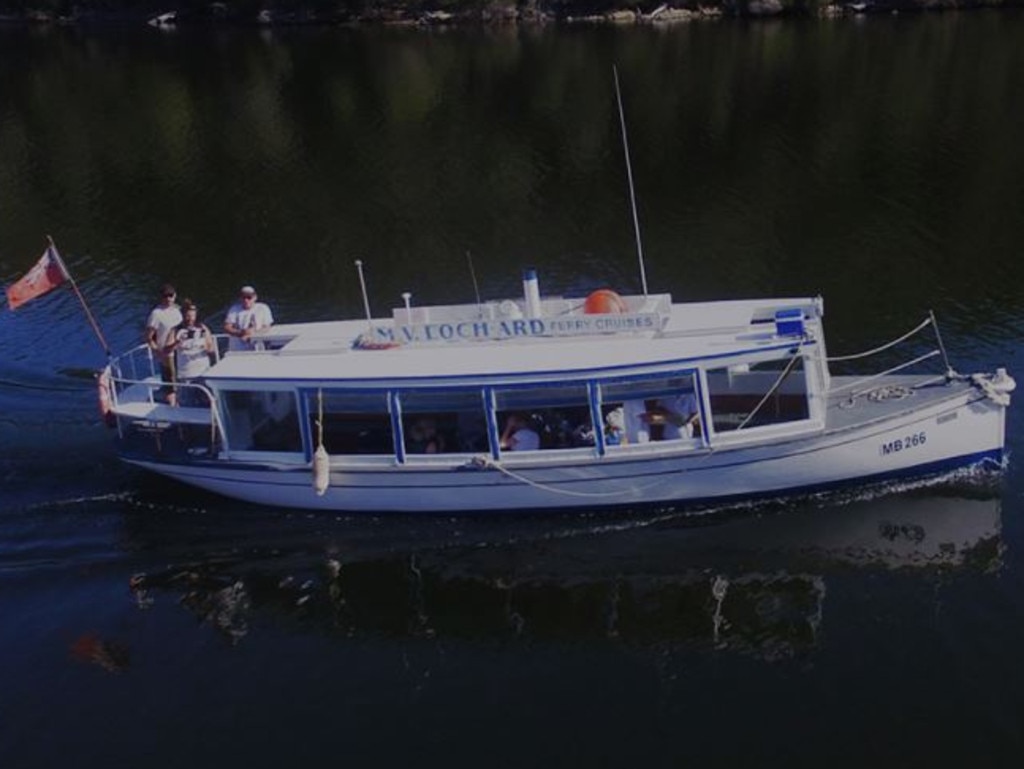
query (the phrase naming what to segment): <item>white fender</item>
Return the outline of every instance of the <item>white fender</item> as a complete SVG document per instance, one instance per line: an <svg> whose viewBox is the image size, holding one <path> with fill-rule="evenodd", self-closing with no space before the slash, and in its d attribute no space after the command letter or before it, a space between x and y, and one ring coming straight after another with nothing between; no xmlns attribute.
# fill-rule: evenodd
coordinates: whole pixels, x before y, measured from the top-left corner
<svg viewBox="0 0 1024 769"><path fill-rule="evenodd" d="M329 455L322 444L315 449L312 462L313 472L313 486L318 496L323 496L328 488L330 480L329 475Z"/></svg>
<svg viewBox="0 0 1024 769"><path fill-rule="evenodd" d="M98 398L100 415L108 426L116 426L116 419L113 414L112 395L112 385L110 369L109 367L100 372L97 378Z"/></svg>

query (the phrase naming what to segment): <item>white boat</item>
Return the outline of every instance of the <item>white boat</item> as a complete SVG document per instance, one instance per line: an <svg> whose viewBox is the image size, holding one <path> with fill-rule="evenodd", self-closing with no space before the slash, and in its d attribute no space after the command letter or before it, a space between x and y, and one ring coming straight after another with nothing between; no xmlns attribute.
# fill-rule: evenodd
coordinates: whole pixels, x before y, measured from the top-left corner
<svg viewBox="0 0 1024 769"><path fill-rule="evenodd" d="M174 407L161 401L158 367L145 345L114 358L100 379L101 396L117 426L120 456L127 462L230 498L284 507L374 513L438 513L717 505L909 477L929 476L973 464L1003 465L1005 415L1015 383L1004 369L962 376L950 367L932 317L914 331L933 330L936 348L869 376L833 374L826 350L821 297L674 303L668 294L623 296L601 289L584 298L540 297L535 275L527 274L522 298L462 305L414 307L407 301L386 318L276 325L260 334L259 349L220 354L200 382L180 385L208 395L209 408ZM527 429L516 449L501 445L513 416ZM696 418L671 408L690 402ZM895 343L880 348L891 360ZM938 362L938 372L920 371Z"/></svg>

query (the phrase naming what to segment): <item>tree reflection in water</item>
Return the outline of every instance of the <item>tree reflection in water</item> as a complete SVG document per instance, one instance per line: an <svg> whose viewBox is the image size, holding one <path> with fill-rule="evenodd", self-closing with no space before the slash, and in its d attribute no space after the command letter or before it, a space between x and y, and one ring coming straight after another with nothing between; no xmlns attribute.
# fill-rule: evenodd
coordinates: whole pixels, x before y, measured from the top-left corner
<svg viewBox="0 0 1024 769"><path fill-rule="evenodd" d="M453 520L440 541L400 541L381 549L387 524L360 546L338 547L337 540L246 546L243 556L212 552L181 565L132 577L130 587L140 609L166 595L178 595L179 602L235 645L248 634L256 616L342 637L437 639L534 644L597 642L640 648L685 646L746 654L768 660L800 657L818 645L828 576L850 569L899 570L939 576L958 570L990 572L1001 565L1000 501L930 493L909 493L837 506L763 511L715 521L673 518L631 528L592 518L578 527L540 521L504 529L487 540L488 522ZM343 524L359 529L360 518Z"/></svg>

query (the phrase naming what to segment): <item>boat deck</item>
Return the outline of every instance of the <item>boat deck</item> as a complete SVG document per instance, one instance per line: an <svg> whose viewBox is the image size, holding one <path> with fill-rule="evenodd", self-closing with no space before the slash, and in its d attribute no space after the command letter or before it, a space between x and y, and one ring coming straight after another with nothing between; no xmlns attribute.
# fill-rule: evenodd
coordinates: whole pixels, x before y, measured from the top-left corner
<svg viewBox="0 0 1024 769"><path fill-rule="evenodd" d="M891 375L857 387L849 387L864 379L857 377L832 377L832 389L827 401L825 430L829 432L861 426L872 422L885 420L905 412L914 411L957 398L975 388L966 380L949 381L932 375L909 376L905 375Z"/></svg>
<svg viewBox="0 0 1024 769"><path fill-rule="evenodd" d="M151 425L168 425L173 424L196 425L211 425L213 420L213 410L209 407L173 406L157 399L159 392L165 385L158 376L151 376L127 386L119 393L116 404L112 410L115 415L129 419L133 422Z"/></svg>

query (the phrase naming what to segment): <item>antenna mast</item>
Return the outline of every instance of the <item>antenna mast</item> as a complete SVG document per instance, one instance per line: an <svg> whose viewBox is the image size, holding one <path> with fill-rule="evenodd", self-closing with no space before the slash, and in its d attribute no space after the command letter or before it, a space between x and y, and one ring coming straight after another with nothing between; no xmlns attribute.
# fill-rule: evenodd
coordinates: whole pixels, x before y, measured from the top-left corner
<svg viewBox="0 0 1024 769"><path fill-rule="evenodd" d="M362 260L356 259L355 263L358 273L361 289L364 306L368 324L368 327L372 328L372 318L366 285L364 277L362 265L363 265Z"/></svg>
<svg viewBox="0 0 1024 769"><path fill-rule="evenodd" d="M466 254L469 270L473 284L476 300L478 306L482 304L478 285L471 254L467 249Z"/></svg>
<svg viewBox="0 0 1024 769"><path fill-rule="evenodd" d="M636 201L625 120L618 75L617 66L613 64L613 71L616 94L626 166L636 243L642 289L644 296L648 296L648 291Z"/></svg>

